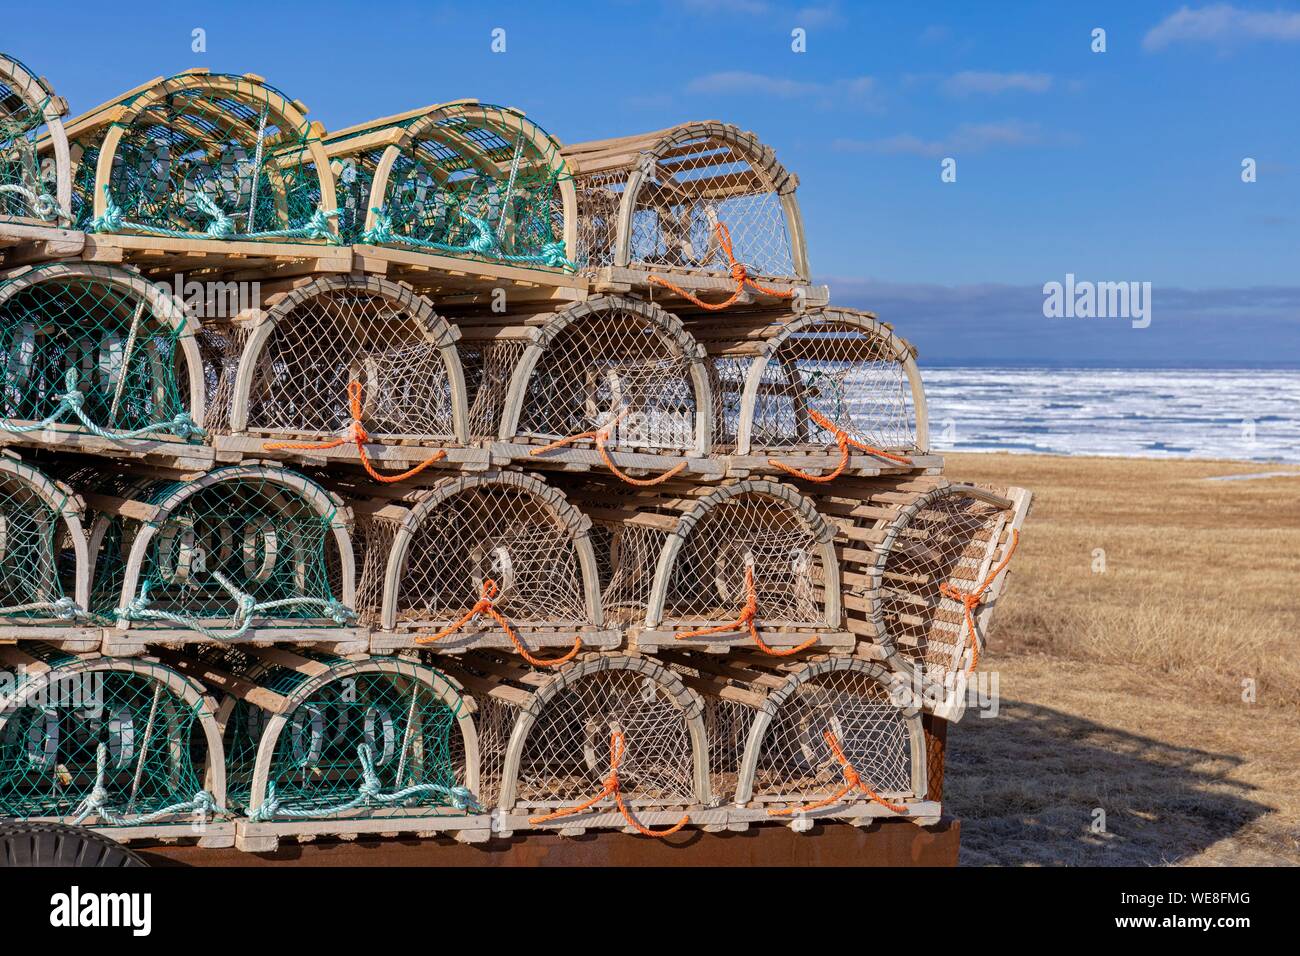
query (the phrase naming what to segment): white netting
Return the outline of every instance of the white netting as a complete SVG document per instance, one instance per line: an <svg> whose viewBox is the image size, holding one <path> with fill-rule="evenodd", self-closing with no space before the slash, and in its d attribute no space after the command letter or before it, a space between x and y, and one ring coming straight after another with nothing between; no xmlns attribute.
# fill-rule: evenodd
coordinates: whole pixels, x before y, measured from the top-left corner
<svg viewBox="0 0 1300 956"><path fill-rule="evenodd" d="M470 341L462 340L458 347L466 388L470 435L475 438L497 439L512 374L522 357L527 343L521 340L487 341Z"/></svg>
<svg viewBox="0 0 1300 956"><path fill-rule="evenodd" d="M668 534L662 530L629 523L619 524L593 523L592 535L600 579L603 609L608 622L615 625L639 623L645 619L657 563Z"/></svg>

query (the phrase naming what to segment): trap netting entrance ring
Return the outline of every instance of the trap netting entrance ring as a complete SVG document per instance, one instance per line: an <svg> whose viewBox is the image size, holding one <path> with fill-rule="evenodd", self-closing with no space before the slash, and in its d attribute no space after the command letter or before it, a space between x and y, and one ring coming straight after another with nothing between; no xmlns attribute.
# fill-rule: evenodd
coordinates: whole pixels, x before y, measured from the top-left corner
<svg viewBox="0 0 1300 956"><path fill-rule="evenodd" d="M0 635L15 626L23 629L10 634L52 635L52 629L89 625L90 579L88 547L82 523L85 503L72 489L30 465L5 454L0 454Z"/></svg>
<svg viewBox="0 0 1300 956"><path fill-rule="evenodd" d="M514 472L492 472L444 480L422 495L397 528L386 566L382 616L384 631L400 630L431 650L453 652L476 646L514 649L532 663L553 664L556 658L533 658L532 647L569 647L565 661L583 645L603 646L618 638L604 629L595 556L589 536L590 524L557 490L535 477Z"/></svg>
<svg viewBox="0 0 1300 956"><path fill-rule="evenodd" d="M952 717L959 717L968 673L974 669L992 608L1006 580L1005 568L1017 542L1024 505L994 492L970 485L947 485L925 493L902 509L886 529L875 566L870 613L878 639L902 671L921 683L927 709L956 709Z"/></svg>
<svg viewBox="0 0 1300 956"><path fill-rule="evenodd" d="M668 537L660 554L645 623L646 630L671 629L679 640L713 643L739 637L770 653L789 654L829 639L827 632L842 630L839 564L833 543L835 528L820 515L810 500L784 484L752 478L721 487L698 500Z"/></svg>
<svg viewBox="0 0 1300 956"><path fill-rule="evenodd" d="M750 728L735 798L736 805L762 807L772 819L813 813L819 816L906 815L927 795L925 741L918 700L900 682L900 676L874 663L851 657L831 657L809 662L790 671L784 685L771 691Z"/></svg>
<svg viewBox="0 0 1300 956"><path fill-rule="evenodd" d="M201 68L150 82L73 124L73 152L78 164L73 187L80 228L93 232L133 233L178 238L338 242L331 219L336 216L334 183L321 142L322 128L306 120L306 109L254 75L213 74Z"/></svg>
<svg viewBox="0 0 1300 956"><path fill-rule="evenodd" d="M349 241L407 248L523 266L574 269L575 192L557 141L518 110L463 99L340 131L326 143L339 184L344 221L350 225Z"/></svg>
<svg viewBox="0 0 1300 956"><path fill-rule="evenodd" d="M71 166L68 142L62 119L67 111L66 101L55 94L46 81L32 73L23 63L5 54L0 54L0 220L27 220L56 225L70 224ZM38 155L42 147L47 155Z"/></svg>
<svg viewBox="0 0 1300 956"><path fill-rule="evenodd" d="M224 814L225 774L221 736L215 717L215 703L197 683L158 662L139 658L75 657L34 642L20 647L0 647L0 663L21 676L14 688L0 695L0 817L51 820L96 827L133 828L172 828L183 827L182 836L196 822Z"/></svg>
<svg viewBox="0 0 1300 956"><path fill-rule="evenodd" d="M338 498L307 478L285 469L257 463L218 469L190 482L162 483L150 492L147 510L152 516L132 529L116 614L119 629L149 641L228 641L246 638L294 640L345 640L354 619L355 577L349 513ZM105 566L99 574L112 575L115 569Z"/></svg>
<svg viewBox="0 0 1300 956"><path fill-rule="evenodd" d="M353 434L351 383L360 384L363 431L376 440L418 440L445 443L466 441L469 434L464 380L456 347L460 332L436 313L428 300L395 283L376 277L324 276L286 294L251 332L236 377L231 423L233 432L292 438L321 439ZM271 443L269 448L308 449L291 441Z"/></svg>
<svg viewBox="0 0 1300 956"><path fill-rule="evenodd" d="M696 122L649 134L609 142L571 145L564 152L574 170L578 198L580 262L592 268L607 266L675 270L727 277L733 271L717 228L722 223L730 233L735 259L753 276L808 282L809 276L801 217L795 194L798 179L781 165L772 150L751 134L719 122Z"/></svg>
<svg viewBox="0 0 1300 956"><path fill-rule="evenodd" d="M869 314L841 309L822 309L793 318L763 344L757 358L748 368L741 405L737 443L739 454L834 453L840 433L854 444L909 455L928 449L927 407L913 348Z"/></svg>
<svg viewBox="0 0 1300 956"><path fill-rule="evenodd" d="M0 397L0 431L19 438L57 426L120 443L171 436L194 443L204 437L205 387L203 365L193 328L178 301L139 275L119 268L79 262L40 265L0 284L0 361L3 365L3 393Z"/></svg>
<svg viewBox="0 0 1300 956"><path fill-rule="evenodd" d="M701 457L710 453L712 397L704 350L677 318L648 302L601 295L563 311L535 332L514 372L500 428L502 441L585 443L620 450L642 449L663 455ZM602 428L606 433L594 438L591 433Z"/></svg>
<svg viewBox="0 0 1300 956"><path fill-rule="evenodd" d="M257 822L334 819L463 816L478 811L479 769L478 739L473 720L474 703L451 678L429 666L401 658L378 657L350 660L302 650L211 648L199 652L183 665L230 690L217 713L227 752L230 806Z"/></svg>
<svg viewBox="0 0 1300 956"><path fill-rule="evenodd" d="M684 810L711 806L707 742L700 698L671 671L651 658L606 655L568 666L537 689L528 704L518 710L504 759L498 809L507 814L530 814L530 826L548 828L595 826L644 827L680 823ZM616 793L608 792L612 775L617 774ZM588 803L599 792L602 799Z"/></svg>

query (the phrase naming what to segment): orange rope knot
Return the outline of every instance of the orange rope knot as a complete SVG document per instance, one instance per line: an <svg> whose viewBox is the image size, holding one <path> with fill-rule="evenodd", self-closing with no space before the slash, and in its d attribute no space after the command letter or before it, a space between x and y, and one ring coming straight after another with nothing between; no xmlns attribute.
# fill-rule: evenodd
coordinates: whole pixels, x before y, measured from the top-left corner
<svg viewBox="0 0 1300 956"><path fill-rule="evenodd" d="M636 479L622 472L615 464L607 452L606 447L614 428L627 412L626 407L597 429L566 437L530 451L530 455L537 456L581 440L594 440L598 452L605 465L619 479L633 486L644 487L657 485L675 476L688 466L686 462L680 462L662 474L650 479Z"/></svg>
<svg viewBox="0 0 1300 956"><path fill-rule="evenodd" d="M404 472L394 475L382 475L374 467L364 445L372 441L362 424L362 384L353 379L348 386L351 421L343 436L323 443L304 443L282 442L263 443L266 450L284 449L291 450L327 450L352 442L356 446L363 466L373 480L383 483L398 482L415 476L434 463L446 457L446 451L441 449L419 464Z"/></svg>
<svg viewBox="0 0 1300 956"><path fill-rule="evenodd" d="M796 646L787 649L779 650L768 645L760 636L755 623L757 615L757 594L754 586L752 565L747 565L745 575L747 594L746 602L738 618L733 622L677 634L675 639L680 640L736 630L748 630L757 647L764 653L774 656L783 657L790 656L811 647L818 640L815 636Z"/></svg>
<svg viewBox="0 0 1300 956"><path fill-rule="evenodd" d="M828 730L824 732L824 737L832 753L840 764L845 786L830 797L798 807L772 809L768 810L769 815L791 815L795 813L811 811L837 803L854 790L859 790L865 794L873 801L897 813L906 813L906 806L892 803L886 800L865 784L842 750L834 734Z"/></svg>
<svg viewBox="0 0 1300 956"><path fill-rule="evenodd" d="M773 297L790 300L794 295L793 290L779 290L759 284L750 277L744 265L736 260L729 230L725 223L718 222L715 227L719 243L729 262L730 275L735 283L735 290L727 300L719 303L706 303L685 289L662 277L655 275L648 276L648 282L668 288L702 309L713 311L724 310L738 301L746 286Z"/></svg>
<svg viewBox="0 0 1300 956"><path fill-rule="evenodd" d="M520 655L530 664L536 667L556 667L573 659L580 651L582 644L581 637L576 637L572 648L561 657L552 659L544 659L536 657L528 650L506 618L500 613L493 602L500 592L499 587L494 579L486 578L482 585L481 597L473 606L453 624L433 635L419 635L413 640L417 644L426 644L438 641L458 631L472 619L480 614L487 614L502 628L513 644Z"/></svg>
<svg viewBox="0 0 1300 956"><path fill-rule="evenodd" d="M974 615L974 611L980 604L987 590L998 576L1007 566L1019 544L1019 529L1012 529L1011 543L1003 559L975 591L965 592L948 582L943 582L939 589L941 594L963 605L966 624L969 630L972 653L972 659L966 674L972 673L977 666L979 657L979 644Z"/></svg>
<svg viewBox="0 0 1300 956"><path fill-rule="evenodd" d="M832 472L819 476L809 474L775 459L768 459L769 464L793 476L810 482L825 483L833 480L843 473L850 460L850 446L875 456L908 465L913 463L911 458L890 453L858 441L814 409L809 408L807 413L820 427L833 433L841 455L839 462Z"/></svg>
<svg viewBox="0 0 1300 956"><path fill-rule="evenodd" d="M587 810L606 797L613 796L620 812L626 821L641 834L650 837L665 837L677 832L689 822L689 814L684 814L677 823L664 830L651 830L633 817L623 799L618 769L626 749L624 736L619 730L612 730L610 741L610 773L603 783L602 790L591 798L575 806L561 809L545 815L530 818L529 822L534 825L573 815Z"/></svg>

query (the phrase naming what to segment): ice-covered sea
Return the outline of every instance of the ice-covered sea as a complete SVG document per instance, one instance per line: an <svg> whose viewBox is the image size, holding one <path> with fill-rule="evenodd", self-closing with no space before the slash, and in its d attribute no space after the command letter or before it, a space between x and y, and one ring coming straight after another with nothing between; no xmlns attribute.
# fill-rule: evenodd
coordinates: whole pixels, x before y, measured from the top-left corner
<svg viewBox="0 0 1300 956"><path fill-rule="evenodd" d="M1206 457L1264 461L1300 462L1300 370L977 368L925 368L921 370L929 404L932 445L937 451L1005 451L1035 453L1156 457Z"/></svg>

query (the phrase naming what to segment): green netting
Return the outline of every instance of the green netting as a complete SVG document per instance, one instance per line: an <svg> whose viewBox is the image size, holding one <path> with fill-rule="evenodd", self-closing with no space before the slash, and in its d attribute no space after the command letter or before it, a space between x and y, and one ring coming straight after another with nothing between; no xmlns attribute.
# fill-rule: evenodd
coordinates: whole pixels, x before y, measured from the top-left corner
<svg viewBox="0 0 1300 956"><path fill-rule="evenodd" d="M0 467L0 622L32 624L46 622L65 623L85 618L85 610L74 601L77 564L69 527L61 512L63 499L47 500L35 482L24 474L28 466L20 466L14 470Z"/></svg>
<svg viewBox="0 0 1300 956"><path fill-rule="evenodd" d="M56 264L0 285L0 368L3 372L3 392L0 396L0 429L12 433L36 432L53 425L69 425L102 437L125 440L168 433L197 442L203 435L188 411L187 365L178 341L184 328L170 322L136 284L101 273L78 273Z"/></svg>
<svg viewBox="0 0 1300 956"><path fill-rule="evenodd" d="M199 698L187 702L159 677L166 671L158 664L137 661L129 671L77 666L73 660L27 644L24 650L54 666L47 681L28 677L7 697L0 699L0 816L20 818L61 818L74 824L127 826L184 822L220 811L214 797L203 789L200 777L207 755Z"/></svg>
<svg viewBox="0 0 1300 956"><path fill-rule="evenodd" d="M57 198L57 168L52 157L44 163L39 160L35 145L39 131L45 124L45 111L54 96L38 80L10 78L6 65L12 63L17 66L16 75L30 77L30 71L7 56L0 55L0 218L34 218L53 223L60 219Z"/></svg>
<svg viewBox="0 0 1300 956"><path fill-rule="evenodd" d="M287 99L273 88L237 75L184 74L166 80L126 101L127 118L118 124L123 132L114 154L109 183L96 183L94 170L108 127L103 127L74 143L79 168L74 180L74 207L80 227L93 231L134 232L164 236L288 240L320 239L337 240L329 222L335 212L323 209L319 175L307 146L317 137L310 124L285 117ZM108 207L102 216L92 217L97 186L104 191Z"/></svg>
<svg viewBox="0 0 1300 956"><path fill-rule="evenodd" d="M376 225L367 232L347 234L347 241L411 246L443 253L531 266L576 268L565 256L563 207L559 186L567 174L556 142L515 110L479 103L455 103L403 123L409 132L391 169L381 204L376 207ZM356 152L340 163L341 196L352 192L354 205L364 188L368 193L381 152L374 150Z"/></svg>
<svg viewBox="0 0 1300 956"><path fill-rule="evenodd" d="M120 582L124 540L131 538L133 550L142 547L139 523L117 518L100 545L94 590L94 610L133 622L131 627L185 629L218 641L242 637L255 623L283 627L315 627L348 624L356 616L336 598L341 573L333 510L322 513L304 494L258 469L233 468L216 471L200 486L182 482L161 484L145 497L161 511L151 524L156 530L147 542L135 597L122 607L111 586L114 579Z"/></svg>
<svg viewBox="0 0 1300 956"><path fill-rule="evenodd" d="M409 815L439 807L465 812L477 808L475 796L466 787L466 750L459 723L464 703L456 696L443 700L424 680L433 672L396 658L373 659L363 666L313 653L310 658L330 664L335 669L323 679L309 679L297 671L277 665L253 664L245 673L260 686L296 701L274 743L265 797L258 807L251 807L254 764L270 720L270 713L243 700L236 703L225 726L230 803L260 820L346 816L376 817ZM387 670L364 669L377 660L389 666Z"/></svg>

